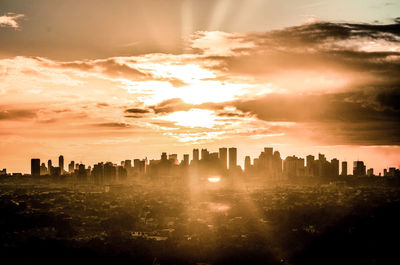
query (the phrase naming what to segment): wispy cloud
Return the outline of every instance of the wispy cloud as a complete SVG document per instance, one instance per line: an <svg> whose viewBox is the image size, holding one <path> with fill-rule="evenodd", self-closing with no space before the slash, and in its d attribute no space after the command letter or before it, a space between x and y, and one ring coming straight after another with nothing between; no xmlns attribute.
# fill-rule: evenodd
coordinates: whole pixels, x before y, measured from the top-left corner
<svg viewBox="0 0 400 265"><path fill-rule="evenodd" d="M7 14L0 16L0 27L10 27L16 29L18 29L20 26L18 22L18 20L24 17L25 15L22 14L8 13Z"/></svg>

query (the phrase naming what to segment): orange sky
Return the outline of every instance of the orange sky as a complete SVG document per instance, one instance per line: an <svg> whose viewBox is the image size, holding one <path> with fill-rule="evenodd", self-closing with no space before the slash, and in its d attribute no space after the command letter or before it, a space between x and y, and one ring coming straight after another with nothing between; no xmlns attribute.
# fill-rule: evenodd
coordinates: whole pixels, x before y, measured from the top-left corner
<svg viewBox="0 0 400 265"><path fill-rule="evenodd" d="M0 167L12 172L29 172L29 158L38 157L45 161L63 154L66 159L92 164L99 161L114 161L145 157L158 158L161 152L189 154L194 147L206 147L214 151L219 147L238 147L239 162L248 154L255 158L265 146L272 146L281 152L282 156L325 153L329 159L336 158L349 161L359 159L379 171L388 166L399 166L400 92L400 25L395 22L369 24L328 22L328 14L319 19L314 15L296 20L287 19L273 26L255 26L247 20L246 28L239 26L230 30L225 22L231 19L226 10L235 9L225 1L218 1L203 28L197 13L189 12L196 1L181 1L180 10L171 9L169 13L138 4L153 16L159 15L168 22L164 28L153 27L147 16L141 20L149 31L136 41L119 35L139 31L140 25L125 25L112 29L116 35L100 36L107 39L104 47L89 44L102 33L88 30L106 6L98 5L98 14L88 13L86 22L79 28L61 26L59 19L43 21L36 16L41 12L24 10L6 1L0 14L0 45L2 49L0 63ZM181 14L178 42L169 35L178 30L176 25L167 18L176 12ZM305 1L306 10L314 11L324 5ZM157 44L155 49L143 50L142 43ZM382 21L391 18L376 11ZM50 6L48 12L59 12L57 8ZM40 32L40 24L44 31L33 37L32 32ZM121 47L135 47L139 48L130 51ZM114 50L108 46L111 41L119 42L113 44ZM86 4L81 4L82 12L87 8Z"/></svg>

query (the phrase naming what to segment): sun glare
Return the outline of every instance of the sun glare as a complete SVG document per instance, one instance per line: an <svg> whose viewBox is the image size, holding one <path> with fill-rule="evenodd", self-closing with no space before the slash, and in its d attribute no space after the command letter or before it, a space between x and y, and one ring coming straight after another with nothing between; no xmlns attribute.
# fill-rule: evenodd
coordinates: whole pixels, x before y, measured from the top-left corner
<svg viewBox="0 0 400 265"><path fill-rule="evenodd" d="M208 180L210 183L216 183L220 182L221 178L219 177L209 177Z"/></svg>
<svg viewBox="0 0 400 265"><path fill-rule="evenodd" d="M211 128L216 125L221 123L217 121L217 117L214 113L214 111L201 109L192 109L188 111L178 111L159 118L160 119L173 122L177 125L182 126L194 128L195 127Z"/></svg>

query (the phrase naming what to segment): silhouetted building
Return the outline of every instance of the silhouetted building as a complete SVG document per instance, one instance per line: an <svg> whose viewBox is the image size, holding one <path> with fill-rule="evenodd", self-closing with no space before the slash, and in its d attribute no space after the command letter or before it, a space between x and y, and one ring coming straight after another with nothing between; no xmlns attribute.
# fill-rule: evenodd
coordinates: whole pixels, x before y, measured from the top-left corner
<svg viewBox="0 0 400 265"><path fill-rule="evenodd" d="M245 159L244 165L244 169L246 173L250 171L251 169L251 160L250 156L246 156Z"/></svg>
<svg viewBox="0 0 400 265"><path fill-rule="evenodd" d="M34 176L40 176L40 159L31 159L31 175Z"/></svg>
<svg viewBox="0 0 400 265"><path fill-rule="evenodd" d="M0 176L4 176L7 175L7 171L5 167L3 170L0 170Z"/></svg>
<svg viewBox="0 0 400 265"><path fill-rule="evenodd" d="M332 177L338 177L339 175L339 160L335 158L331 160L331 171Z"/></svg>
<svg viewBox="0 0 400 265"><path fill-rule="evenodd" d="M40 167L40 175L44 175L48 174L46 165L44 164L46 163L42 163Z"/></svg>
<svg viewBox="0 0 400 265"><path fill-rule="evenodd" d="M75 162L73 161L71 161L68 166L68 171L69 173L73 173L75 169Z"/></svg>
<svg viewBox="0 0 400 265"><path fill-rule="evenodd" d="M363 161L354 161L353 166L353 175L356 176L366 176L366 166L365 166Z"/></svg>
<svg viewBox="0 0 400 265"><path fill-rule="evenodd" d="M347 176L348 172L347 174L347 163L348 162L344 161L342 163L342 170L341 175L343 176Z"/></svg>
<svg viewBox="0 0 400 265"><path fill-rule="evenodd" d="M64 174L64 158L61 154L59 157L59 165L61 173L62 174Z"/></svg>
<svg viewBox="0 0 400 265"><path fill-rule="evenodd" d="M222 169L225 170L227 169L227 148L219 148L219 154L220 164Z"/></svg>
<svg viewBox="0 0 400 265"><path fill-rule="evenodd" d="M167 153L163 152L161 156L161 161L167 161Z"/></svg>
<svg viewBox="0 0 400 265"><path fill-rule="evenodd" d="M314 176L315 168L315 157L312 155L308 155L306 158L306 175L309 176Z"/></svg>
<svg viewBox="0 0 400 265"><path fill-rule="evenodd" d="M199 162L199 149L193 149L193 161L197 162L198 160Z"/></svg>
<svg viewBox="0 0 400 265"><path fill-rule="evenodd" d="M209 153L207 149L201 149L201 160L205 161L208 160L209 156Z"/></svg>
<svg viewBox="0 0 400 265"><path fill-rule="evenodd" d="M125 179L127 176L127 170L121 165L122 166L118 166L117 169L117 175L119 179Z"/></svg>
<svg viewBox="0 0 400 265"><path fill-rule="evenodd" d="M304 160L303 158L299 158L295 156L288 156L283 162L283 172L287 178L292 179L290 178L295 178L304 176L305 173Z"/></svg>
<svg viewBox="0 0 400 265"><path fill-rule="evenodd" d="M371 168L367 170L367 176L371 177L374 176L374 172L373 168Z"/></svg>
<svg viewBox="0 0 400 265"><path fill-rule="evenodd" d="M237 167L237 148L231 147L233 148L229 148L229 169L231 170L235 170Z"/></svg>
<svg viewBox="0 0 400 265"><path fill-rule="evenodd" d="M189 166L189 154L184 154L183 156L183 160L181 161L181 165L185 167Z"/></svg>
<svg viewBox="0 0 400 265"><path fill-rule="evenodd" d="M177 154L171 154L168 156L168 160L172 162L171 163L174 165L178 165L179 164L178 162L178 158Z"/></svg>
<svg viewBox="0 0 400 265"><path fill-rule="evenodd" d="M87 171L85 168L85 165L83 164L79 164L78 173L78 178L83 179L84 179L88 176Z"/></svg>

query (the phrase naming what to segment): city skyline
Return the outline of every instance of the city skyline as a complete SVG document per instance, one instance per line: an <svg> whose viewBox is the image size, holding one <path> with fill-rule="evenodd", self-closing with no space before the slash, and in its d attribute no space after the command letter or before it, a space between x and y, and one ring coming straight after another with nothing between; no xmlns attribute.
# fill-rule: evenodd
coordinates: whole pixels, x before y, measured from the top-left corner
<svg viewBox="0 0 400 265"><path fill-rule="evenodd" d="M54 166L51 159L47 160L47 168L45 161L40 158L31 158L30 171L32 176L47 175L56 175L71 174L81 166L90 173L96 165L105 164L109 164L116 168L121 167L125 169L131 168L136 170L143 167L143 174L147 174L146 167L151 167L154 162L165 160L169 161L174 165L183 167L194 166L200 162L209 161L213 163L205 166L212 168L217 167L223 170L234 171L238 170L243 173L247 174L251 172L258 175L265 175L268 179L270 174L277 174L271 173L274 169L257 168L260 160L267 154L271 159L276 156L278 160L276 164L279 174L284 174L288 167L288 163L293 162L295 167L299 167L303 171L304 176L312 176L316 174L312 172L312 164L316 161L330 161L323 153L318 153L318 157L310 154L305 157L299 157L293 155L282 157L279 151L271 147L264 147L259 156L252 157L246 154L242 163L238 162L237 147L220 147L217 152L211 152L206 148L192 148L192 154L183 154L179 155L175 153L165 152L161 152L161 159L144 157L138 158L126 159L119 162L107 161L98 161L92 165L81 161L70 160L70 163L64 165L64 155L58 155L58 166ZM371 176L386 176L388 169L396 169L400 167L392 166L388 166L380 171L368 166L362 160L346 161L339 160L335 157L331 157L330 163L333 168L332 176L343 177L348 175ZM24 173L26 172L8 172L8 174ZM59 170L58 173L51 173L53 169ZM2 172L6 173L8 168L4 168ZM347 166L352 165L353 170ZM226 174L222 172L215 174L222 174ZM132 176L129 172L127 176ZM324 175L327 173L318 173Z"/></svg>
<svg viewBox="0 0 400 265"><path fill-rule="evenodd" d="M229 149L234 148L236 149L236 164L241 167L242 170L245 170L246 164L246 158L249 157L252 165L254 159L258 156L258 152L263 149L252 150L250 155L245 153L236 147L217 147L216 150L220 155L222 149L226 149L226 168L229 168ZM117 165L122 161L140 159L154 160L158 159L163 152L152 156L142 155L133 155L119 159L105 159L101 160L89 159L79 159L65 160L68 161L76 162L76 164L93 165L101 161L106 162L110 162ZM188 152L179 153L172 151L166 152L167 155L176 155L179 162L184 161L187 154L189 161L193 161L195 154L192 152L197 149L199 161L202 157L201 150L213 150L203 146L193 148ZM49 168L53 165L55 165L53 161L58 161L56 165L60 165L60 161L62 161L65 172L68 172L68 164L64 164L64 155L53 155L39 161L46 164L47 168ZM5 168L10 173L18 173L27 174L31 172L31 166L22 163L16 170L5 165L0 165L0 168ZM306 158L309 156L318 157L319 154L327 155L321 150L311 154L294 154L282 155L282 159L290 157L299 157L304 159L306 164ZM328 156L334 159L338 159L340 162L340 173L342 170L342 162L345 162L351 166L353 162L359 161L363 161L370 164L358 156L354 159L341 159L338 157L329 153ZM376 168L372 166L367 168L373 168L375 173L383 173L384 170L390 168L400 168L400 165L387 163L381 168ZM39 159L43 159L38 156L37 157ZM21 169L26 168L26 171ZM30 161L32 158L28 158ZM272 146L271 148L275 150Z"/></svg>

